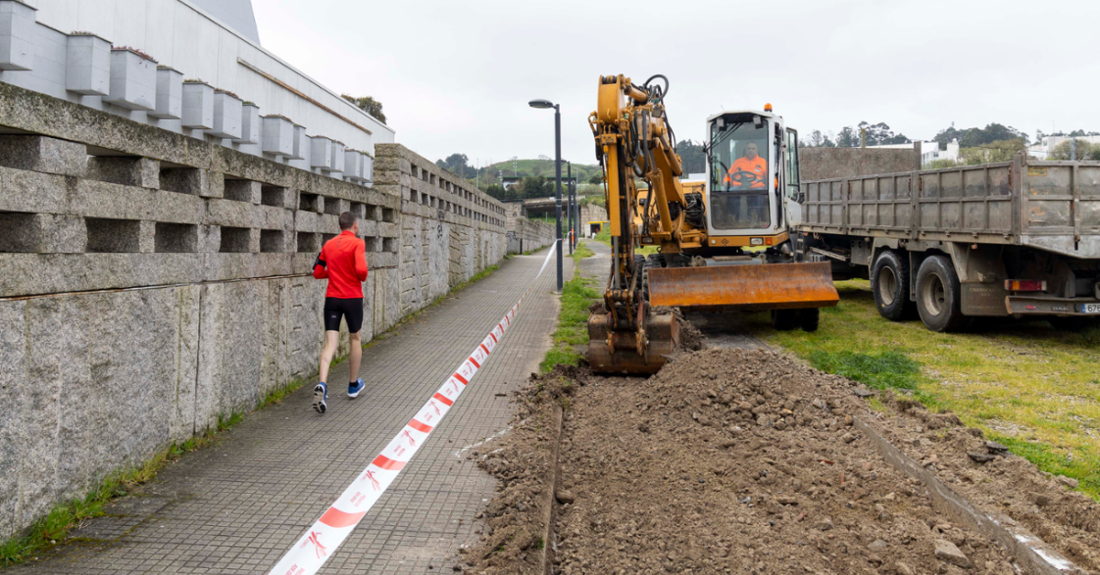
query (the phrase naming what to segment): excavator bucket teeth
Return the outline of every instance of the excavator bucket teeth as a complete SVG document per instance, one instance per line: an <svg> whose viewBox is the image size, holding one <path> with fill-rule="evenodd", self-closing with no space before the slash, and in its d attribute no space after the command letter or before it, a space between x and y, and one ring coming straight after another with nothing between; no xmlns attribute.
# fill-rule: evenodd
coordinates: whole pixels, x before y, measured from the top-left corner
<svg viewBox="0 0 1100 575"><path fill-rule="evenodd" d="M654 306L756 310L823 307L837 305L839 297L832 281L830 264L826 262L814 263L766 264L754 265L724 265L700 267L652 268L648 270L650 302Z"/></svg>
<svg viewBox="0 0 1100 575"><path fill-rule="evenodd" d="M637 331L618 331L610 328L608 314L591 314L588 324L589 337L588 360L592 371L596 373L611 374L644 375L657 373L666 362L667 358L679 344L679 325L674 315L670 313L659 314L649 313L645 321L646 344L644 354L638 354Z"/></svg>

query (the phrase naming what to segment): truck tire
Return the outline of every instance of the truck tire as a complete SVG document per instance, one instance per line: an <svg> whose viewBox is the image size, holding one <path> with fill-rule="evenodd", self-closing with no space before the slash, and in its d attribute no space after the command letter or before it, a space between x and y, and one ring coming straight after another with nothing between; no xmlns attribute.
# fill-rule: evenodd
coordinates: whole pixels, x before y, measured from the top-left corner
<svg viewBox="0 0 1100 575"><path fill-rule="evenodd" d="M883 317L892 321L900 321L914 317L915 306L910 297L910 270L908 260L904 255L892 250L886 250L881 252L875 260L870 275L871 287L878 312Z"/></svg>
<svg viewBox="0 0 1100 575"><path fill-rule="evenodd" d="M820 308L807 308L798 310L800 326L804 332L813 332L817 330L819 326L820 316Z"/></svg>
<svg viewBox="0 0 1100 575"><path fill-rule="evenodd" d="M922 321L929 330L940 332L948 332L960 330L969 322L960 310L961 290L959 280L951 262L947 257L940 255L933 255L923 261L918 271L916 284L917 294L917 307Z"/></svg>
<svg viewBox="0 0 1100 575"><path fill-rule="evenodd" d="M778 331L790 331L799 327L800 323L799 310L793 309L781 309L771 311L771 321L774 328Z"/></svg>

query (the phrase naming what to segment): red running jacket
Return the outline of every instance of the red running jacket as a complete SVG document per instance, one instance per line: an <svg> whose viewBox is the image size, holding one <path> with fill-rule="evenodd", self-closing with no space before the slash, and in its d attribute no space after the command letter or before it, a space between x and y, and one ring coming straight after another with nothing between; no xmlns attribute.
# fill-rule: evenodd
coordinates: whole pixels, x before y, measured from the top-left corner
<svg viewBox="0 0 1100 575"><path fill-rule="evenodd" d="M329 279L326 297L345 299L363 298L362 283L368 278L368 269L365 257L365 244L363 240L355 236L352 231L347 230L325 243L315 263L313 274L314 279Z"/></svg>

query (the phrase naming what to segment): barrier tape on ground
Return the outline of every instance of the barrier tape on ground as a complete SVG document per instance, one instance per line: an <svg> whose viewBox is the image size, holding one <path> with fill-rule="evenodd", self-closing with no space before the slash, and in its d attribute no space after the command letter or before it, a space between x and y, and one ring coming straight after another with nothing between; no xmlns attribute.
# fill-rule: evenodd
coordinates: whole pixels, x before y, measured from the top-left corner
<svg viewBox="0 0 1100 575"><path fill-rule="evenodd" d="M357 477L343 493L307 531L270 571L268 575L312 575L318 571L355 528L431 434L498 344L515 319L520 306L529 294L531 287L544 271L557 248L555 244L522 296L493 329L400 432Z"/></svg>

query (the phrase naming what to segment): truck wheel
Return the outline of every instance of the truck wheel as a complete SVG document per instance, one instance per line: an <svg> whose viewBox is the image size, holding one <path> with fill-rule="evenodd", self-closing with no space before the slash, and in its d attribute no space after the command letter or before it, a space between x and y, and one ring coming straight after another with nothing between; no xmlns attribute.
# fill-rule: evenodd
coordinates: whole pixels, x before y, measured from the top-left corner
<svg viewBox="0 0 1100 575"><path fill-rule="evenodd" d="M887 250L880 253L874 263L871 273L871 287L878 312L883 317L893 321L899 321L912 318L915 305L910 299L910 269L907 259L895 251Z"/></svg>
<svg viewBox="0 0 1100 575"><path fill-rule="evenodd" d="M809 332L813 332L817 330L819 326L820 316L820 308L806 308L798 310L800 325L803 331Z"/></svg>
<svg viewBox="0 0 1100 575"><path fill-rule="evenodd" d="M925 259L920 266L917 277L917 307L922 321L929 330L940 332L957 331L966 325L967 319L960 311L961 288L959 280L951 262L946 256L934 255Z"/></svg>
<svg viewBox="0 0 1100 575"><path fill-rule="evenodd" d="M771 321L774 328L779 331L788 331L796 329L800 325L799 310L782 309L771 311Z"/></svg>

